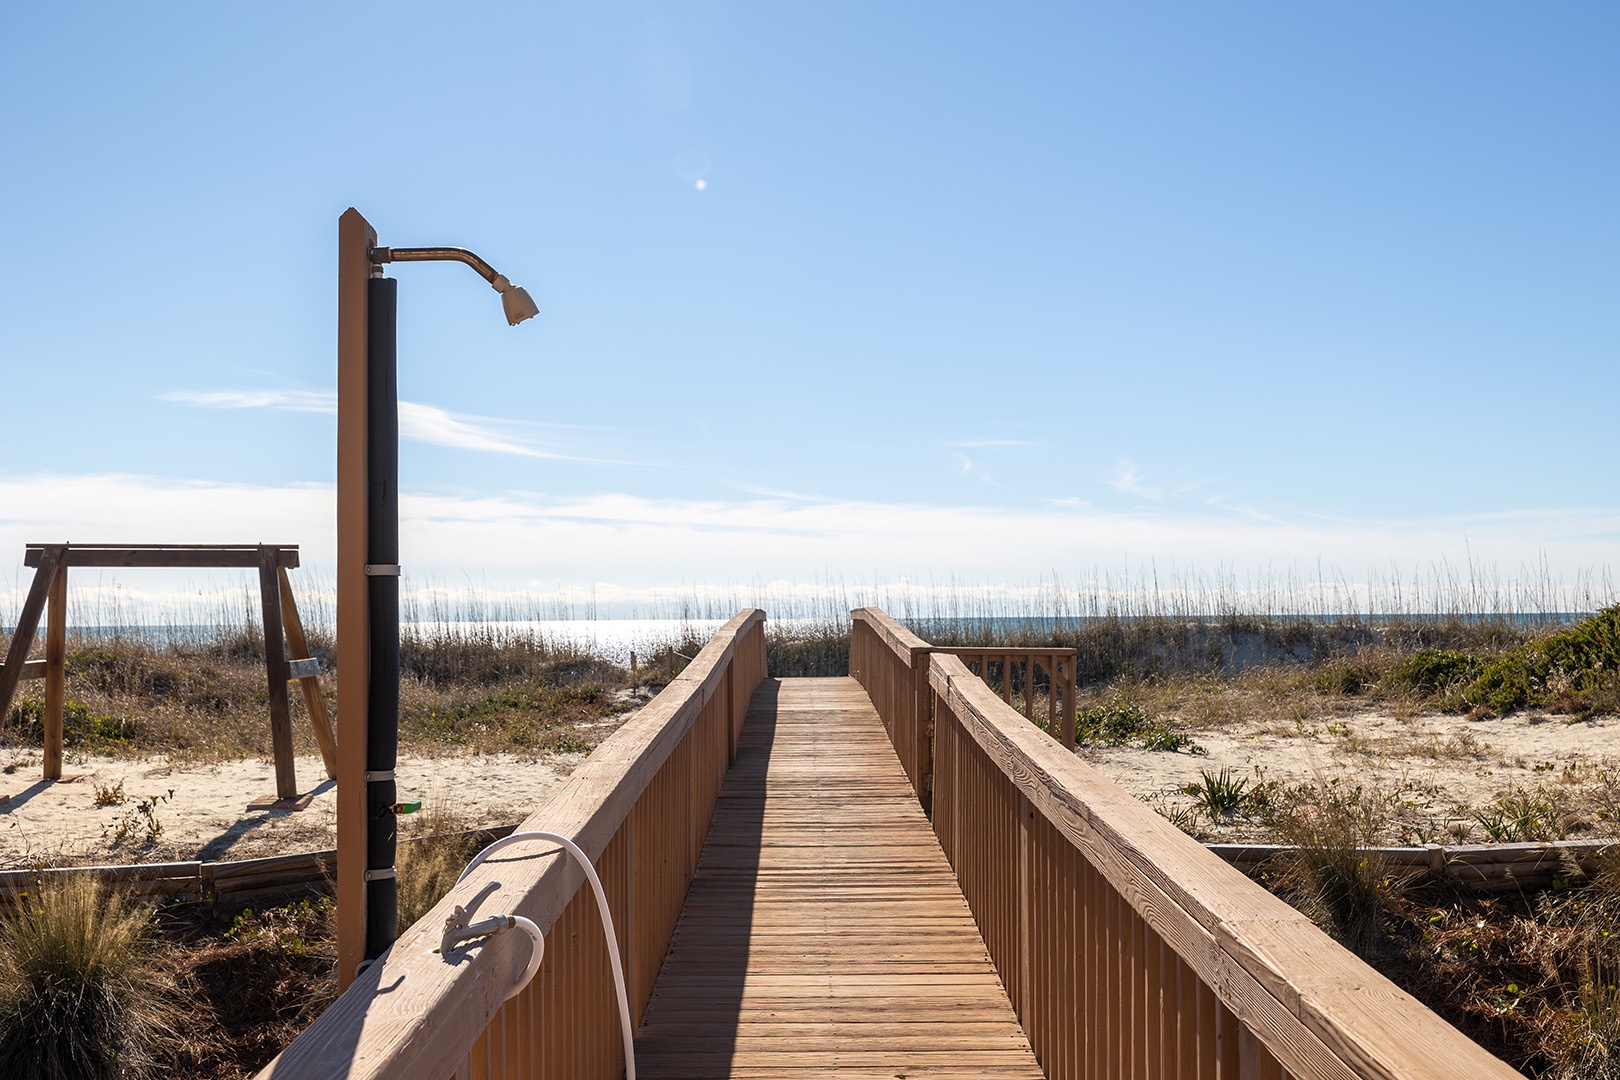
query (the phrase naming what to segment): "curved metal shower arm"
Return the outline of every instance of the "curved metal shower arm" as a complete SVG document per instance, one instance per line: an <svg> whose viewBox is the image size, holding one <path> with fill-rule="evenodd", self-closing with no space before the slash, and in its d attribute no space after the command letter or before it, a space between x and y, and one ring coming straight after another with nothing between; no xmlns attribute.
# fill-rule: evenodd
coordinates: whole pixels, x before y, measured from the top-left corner
<svg viewBox="0 0 1620 1080"><path fill-rule="evenodd" d="M478 255L467 249L454 247L391 248L387 247L373 247L369 253L373 265L394 262L439 261L456 261L470 266L493 286L500 288L495 279L503 276Z"/></svg>

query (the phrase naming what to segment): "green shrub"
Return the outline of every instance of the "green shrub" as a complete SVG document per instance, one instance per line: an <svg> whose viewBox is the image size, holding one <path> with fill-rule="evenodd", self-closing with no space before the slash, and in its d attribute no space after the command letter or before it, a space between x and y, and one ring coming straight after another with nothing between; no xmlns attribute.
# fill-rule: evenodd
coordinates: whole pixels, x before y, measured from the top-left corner
<svg viewBox="0 0 1620 1080"><path fill-rule="evenodd" d="M1476 679L1463 690L1461 698L1469 706L1482 706L1500 714L1509 713L1530 703L1534 690L1545 681L1545 670L1537 671L1532 662L1540 657L1528 656L1516 651L1486 664Z"/></svg>
<svg viewBox="0 0 1620 1080"><path fill-rule="evenodd" d="M1474 816L1492 843L1536 842L1562 840L1568 837L1568 808L1563 794L1554 786L1544 785L1534 788L1511 785L1508 790L1498 795L1488 807L1475 811Z"/></svg>
<svg viewBox="0 0 1620 1080"><path fill-rule="evenodd" d="M94 753L129 748L139 728L134 720L95 713L85 704L69 700L63 706L63 744L68 747L82 747ZM11 715L13 722L31 746L44 746L44 702L36 698L23 698L14 703Z"/></svg>
<svg viewBox="0 0 1620 1080"><path fill-rule="evenodd" d="M1422 649L1411 656L1400 667L1396 677L1401 683L1420 693L1431 695L1442 694L1455 685L1472 678L1478 667L1478 660L1464 653L1438 649Z"/></svg>
<svg viewBox="0 0 1620 1080"><path fill-rule="evenodd" d="M1377 680L1376 674L1363 665L1351 662L1335 662L1324 665L1318 672L1316 680L1319 689L1325 693L1352 696L1361 694L1376 684Z"/></svg>
<svg viewBox="0 0 1620 1080"><path fill-rule="evenodd" d="M0 920L0 1076L31 1080L122 1080L147 1075L152 1069L151 1045L164 1030L162 1007L150 973L140 969L141 949L149 923L149 913L87 875L54 875L17 900Z"/></svg>
<svg viewBox="0 0 1620 1080"><path fill-rule="evenodd" d="M1172 752L1184 751L1199 755L1206 752L1189 737L1169 727L1164 721L1154 718L1137 705L1116 703L1078 711L1076 718L1076 743L1081 746L1117 746L1135 743L1148 750Z"/></svg>
<svg viewBox="0 0 1620 1080"><path fill-rule="evenodd" d="M1486 663L1459 696L1464 704L1505 714L1532 704L1544 704L1559 696L1553 686L1558 683L1578 691L1595 691L1613 682L1612 674L1620 670L1620 604L1606 608L1570 627L1514 649Z"/></svg>
<svg viewBox="0 0 1620 1080"><path fill-rule="evenodd" d="M1214 819L1241 812L1248 805L1250 796L1247 779L1234 777L1229 768L1222 768L1218 775L1201 770L1201 778L1198 783L1187 785L1182 791L1192 797L1196 808L1203 811L1209 818Z"/></svg>

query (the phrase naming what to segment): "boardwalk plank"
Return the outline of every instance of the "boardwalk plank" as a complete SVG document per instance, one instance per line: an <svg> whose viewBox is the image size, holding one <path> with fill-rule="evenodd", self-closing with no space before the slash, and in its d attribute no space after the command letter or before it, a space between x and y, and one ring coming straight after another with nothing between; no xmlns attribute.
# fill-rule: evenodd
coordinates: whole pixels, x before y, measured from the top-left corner
<svg viewBox="0 0 1620 1080"><path fill-rule="evenodd" d="M796 1078L833 1074L853 1080L1004 1078L1034 1080L1042 1075L985 950L964 899L865 694L852 679L767 680L751 706L735 763L728 774L675 937L647 1008L637 1045L638 1075L652 1080Z"/></svg>

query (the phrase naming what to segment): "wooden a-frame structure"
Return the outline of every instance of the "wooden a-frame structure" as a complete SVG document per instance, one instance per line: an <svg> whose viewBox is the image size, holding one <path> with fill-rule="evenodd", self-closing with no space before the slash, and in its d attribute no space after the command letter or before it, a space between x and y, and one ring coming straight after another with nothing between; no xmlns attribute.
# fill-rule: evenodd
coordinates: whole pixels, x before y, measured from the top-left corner
<svg viewBox="0 0 1620 1080"><path fill-rule="evenodd" d="M293 756L288 681L298 678L329 779L337 776L336 744L318 684L319 664L310 654L286 571L300 565L297 545L94 545L61 543L26 545L25 566L35 568L35 575L0 671L0 731L4 727L17 686L22 679L46 679L43 769L46 780L62 779L67 569L73 567L258 568L261 595L269 706L278 800L289 800L298 797ZM29 662L27 658L41 619L48 609L45 658Z"/></svg>

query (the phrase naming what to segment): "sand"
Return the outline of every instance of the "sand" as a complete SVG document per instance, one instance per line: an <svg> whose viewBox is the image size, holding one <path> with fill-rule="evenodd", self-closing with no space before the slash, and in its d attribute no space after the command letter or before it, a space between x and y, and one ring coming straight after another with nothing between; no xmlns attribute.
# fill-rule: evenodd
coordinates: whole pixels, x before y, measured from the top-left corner
<svg viewBox="0 0 1620 1080"><path fill-rule="evenodd" d="M0 806L0 866L132 863L198 859L215 862L335 847L335 783L326 779L319 757L299 757L295 765L304 797L300 809L249 807L274 800L274 773L271 761L247 760L214 764L174 763L165 758L143 759L95 757L73 761L63 772L74 779L53 784L41 780L38 753L19 755L5 763L16 770L0 775L0 795L10 796ZM538 759L502 754L400 758L396 772L401 802L422 799L427 806L438 800L467 826L515 823L540 804L584 757L580 754L557 754ZM97 794L122 787L123 798L117 802L97 807Z"/></svg>
<svg viewBox="0 0 1620 1080"><path fill-rule="evenodd" d="M1527 714L1488 720L1442 715L1403 720L1384 712L1366 711L1288 730L1238 724L1190 732L1207 756L1122 748L1081 750L1085 760L1133 793L1169 810L1192 804L1178 789L1224 768L1254 784L1272 780L1287 785L1328 778L1400 793L1418 819L1467 820L1468 808L1484 806L1508 788L1555 781L1620 757L1620 721L1606 718L1570 723L1569 718ZM266 759L207 764L101 757L75 760L66 770L73 780L50 785L41 780L38 752L23 752L1 763L0 867L183 860L229 860L335 847L335 792L317 757L298 758L297 773L309 799L300 809L249 807L274 799L273 765ZM468 826L517 823L548 797L584 756L563 753L538 758L501 754L401 758L397 772L401 800L437 801ZM1266 840L1263 823L1238 819L1200 824L1205 839ZM97 807L97 794L122 787L122 800Z"/></svg>
<svg viewBox="0 0 1620 1080"><path fill-rule="evenodd" d="M1193 800L1178 790L1224 768L1251 785L1272 781L1285 785L1331 780L1396 794L1411 804L1409 816L1461 821L1511 788L1572 781L1620 758L1620 722L1611 717L1572 722L1572 718L1529 713L1478 721L1459 715L1435 715L1403 720L1383 711L1367 710L1285 731L1259 725L1233 725L1187 732L1208 756L1117 748L1082 749L1082 758L1132 793L1167 808L1188 807ZM1261 840L1265 830L1258 821L1203 822L1207 840Z"/></svg>

